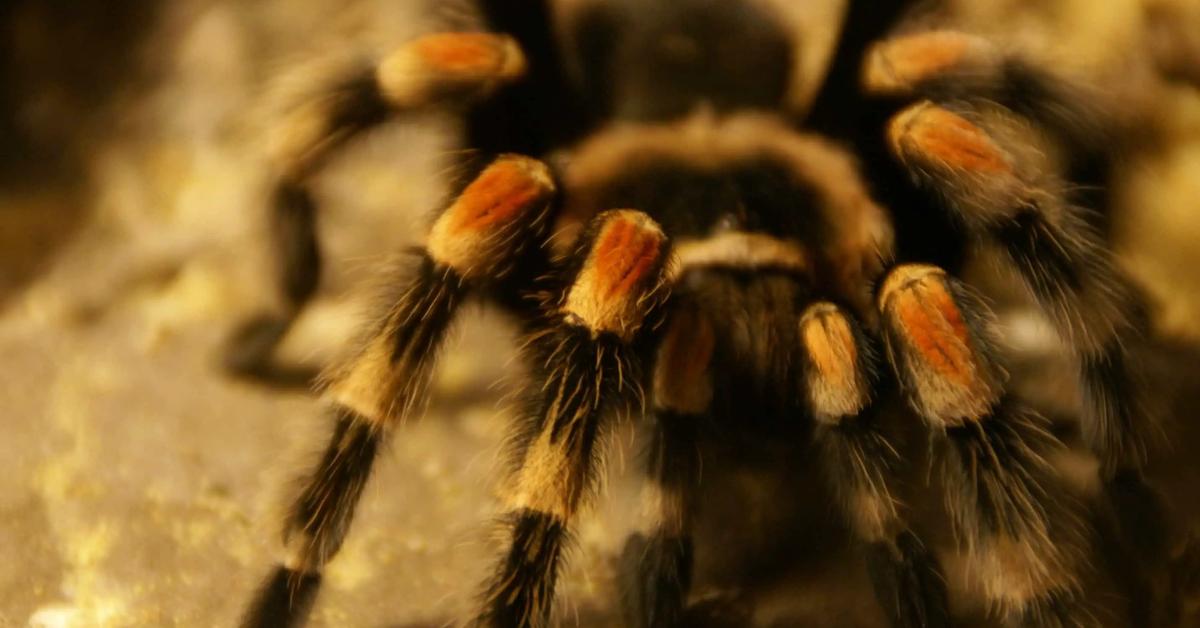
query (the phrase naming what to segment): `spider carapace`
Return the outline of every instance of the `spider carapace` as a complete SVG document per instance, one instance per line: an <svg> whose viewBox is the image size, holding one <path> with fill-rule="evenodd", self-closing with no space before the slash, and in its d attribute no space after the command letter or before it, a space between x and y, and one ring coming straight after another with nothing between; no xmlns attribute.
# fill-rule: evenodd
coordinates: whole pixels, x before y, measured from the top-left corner
<svg viewBox="0 0 1200 628"><path fill-rule="evenodd" d="M483 1L477 31L422 35L305 103L279 124L275 204L289 313L254 321L241 332L232 363L245 371L260 368L297 311L313 294L319 262L308 179L337 146L382 121L426 108L453 108L464 115L471 176L433 222L424 246L395 281L394 299L346 358L326 372L324 392L335 435L290 508L283 557L245 614L245 626L301 625L315 597L322 568L338 551L382 442L421 404L425 385L444 335L465 298L476 297L510 312L519 323L529 375L513 434L505 504L506 542L472 620L486 626L542 626L550 622L556 579L574 516L594 485L601 439L617 414L642 422L649 441L643 467L649 523L625 583L627 620L642 626L681 626L691 582L703 435L755 424L801 425L839 513L863 551L882 613L894 626L944 626L952 623L939 563L907 523L894 489L901 460L879 416L894 409L880 391L890 386L937 445L939 489L968 574L1000 619L1013 624L1077 625L1092 621L1080 589L1092 552L1087 520L1043 455L1059 444L1040 417L1008 392L988 308L956 274L962 255L985 242L994 247L1074 352L1084 403L1083 433L1111 493L1151 497L1141 478L1150 422L1141 410L1130 350L1143 330L1134 293L1068 193L1071 167L1047 159L1047 143L1073 153L1098 150L1085 90L990 40L948 28L892 33L908 2L850 1L823 80L806 74L793 5L785 0L589 1L547 3Z"/></svg>

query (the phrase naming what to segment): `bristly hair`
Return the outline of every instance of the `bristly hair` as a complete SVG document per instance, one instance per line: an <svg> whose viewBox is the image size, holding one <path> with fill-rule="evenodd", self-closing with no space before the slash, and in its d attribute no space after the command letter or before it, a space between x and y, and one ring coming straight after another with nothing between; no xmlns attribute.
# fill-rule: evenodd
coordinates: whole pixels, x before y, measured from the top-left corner
<svg viewBox="0 0 1200 628"><path fill-rule="evenodd" d="M254 601L243 614L239 626L251 628L299 625L294 623L297 619L306 617L315 599L321 583L321 576L292 570L279 565L260 586L254 597Z"/></svg>
<svg viewBox="0 0 1200 628"><path fill-rule="evenodd" d="M948 441L940 475L945 487L945 502L956 536L991 599L1002 607L997 609L1008 616L1018 616L1053 596L1060 604L1079 596L1079 575L1086 562L1083 554L1090 535L1079 513L1080 505L1064 491L1045 455L1062 444L1047 430L1048 421L1010 399L1004 399L990 417L947 430Z"/></svg>
<svg viewBox="0 0 1200 628"><path fill-rule="evenodd" d="M366 331L355 343L356 349L321 374L320 388L335 401L354 407L380 429L397 424L421 409L418 405L427 401L424 392L429 380L430 371L459 306L467 294L462 279L451 269L437 264L421 253L415 273L389 286L382 301L388 307L376 321L363 327ZM376 400L369 409L357 407L344 398L360 395ZM373 364L367 368L360 364Z"/></svg>
<svg viewBox="0 0 1200 628"><path fill-rule="evenodd" d="M554 591L563 562L563 555L570 550L571 537L566 524L551 515L531 510L520 510L507 515L504 519L505 528L512 547L496 565L493 571L502 577L491 578L483 597L482 611L479 618L480 624L514 627L544 628L550 614Z"/></svg>
<svg viewBox="0 0 1200 628"><path fill-rule="evenodd" d="M893 626L900 628L948 628L952 625L949 617L945 583L933 554L911 531L904 531L893 541L882 541L871 544L867 549L868 570L876 596Z"/></svg>
<svg viewBox="0 0 1200 628"><path fill-rule="evenodd" d="M687 593L691 586L695 550L692 537L670 537L659 532L647 537L636 533L628 539L621 555L619 580L624 584L620 594L625 602L624 618L628 626L673 626L682 625Z"/></svg>
<svg viewBox="0 0 1200 628"><path fill-rule="evenodd" d="M898 503L888 487L891 478L899 472L901 460L899 453L883 433L876 417L869 415L843 421L837 425L819 425L815 428L813 445L819 449L823 472L828 476L836 497L851 509L850 501L862 495L868 495L881 506L887 509L888 519L897 520Z"/></svg>
<svg viewBox="0 0 1200 628"><path fill-rule="evenodd" d="M515 508L504 519L511 541L483 592L484 618L503 626L541 626L550 612L551 594L570 538L565 516L573 511L593 487L600 461L599 446L613 413L627 411L629 403L644 405L643 374L632 347L607 332L595 337L590 329L560 322L527 338L523 351L534 374L524 394L524 410L519 414L507 447L510 502ZM555 495L538 495L536 504L529 503L527 483L554 487Z"/></svg>
<svg viewBox="0 0 1200 628"><path fill-rule="evenodd" d="M289 587L293 595L307 584L306 578L317 577L310 587L315 590L321 568L341 547L353 518L354 512L381 446L381 435L367 419L346 408L335 408L332 413L336 419L334 433L319 463L310 474L300 478L301 491L293 502L287 515L283 536L284 544L289 548L289 563L284 566L290 570Z"/></svg>
<svg viewBox="0 0 1200 628"><path fill-rule="evenodd" d="M607 407L612 399L630 398L640 411L645 405L643 370L633 348L608 335L592 338L590 330L565 324L529 334L522 346L531 384L521 394L518 419L508 448L507 467L513 473L521 467L528 444L545 429L552 430L552 438L584 438L590 449L603 425L589 425L584 418L587 413L620 414L635 410L626 406ZM586 387L576 387L575 382L588 382ZM581 464L592 464L593 460L584 460Z"/></svg>

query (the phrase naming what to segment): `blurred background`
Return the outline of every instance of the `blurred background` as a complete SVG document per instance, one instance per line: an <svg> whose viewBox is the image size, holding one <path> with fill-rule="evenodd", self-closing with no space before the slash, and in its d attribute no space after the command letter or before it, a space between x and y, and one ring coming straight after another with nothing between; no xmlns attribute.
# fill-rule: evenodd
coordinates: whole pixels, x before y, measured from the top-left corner
<svg viewBox="0 0 1200 628"><path fill-rule="evenodd" d="M219 367L219 349L234 325L273 301L265 203L269 184L262 137L283 103L311 77L445 24L446 8L411 0L117 0L77 3L12 0L0 4L0 557L0 626L229 626L275 554L277 499L292 470L323 443L320 405L305 389L276 390L229 378ZM1110 90L1135 128L1116 177L1111 239L1125 267L1151 296L1158 345L1148 376L1173 412L1169 448L1156 463L1154 474L1177 505L1174 522L1183 531L1197 523L1200 464L1190 450L1200 445L1192 411L1200 391L1200 363L1192 357L1200 337L1200 122L1200 0L956 0L944 14L964 28L1002 37ZM367 494L348 542L328 572L313 626L441 626L468 609L491 548L492 471L505 424L502 397L513 353L508 322L473 311L442 361L429 414L394 442ZM352 335L369 281L389 254L420 240L425 217L445 192L442 175L451 162L454 121L434 114L389 125L354 144L319 177L320 231L327 258L319 297L281 347L284 361L318 368ZM563 581L564 617L589 625L614 625L612 567L636 500L620 461L611 470L610 493L579 526L576 556ZM790 574L793 588L763 584L756 624L876 626L877 621L859 561L836 554ZM812 0L815 29L837 14L842 0ZM1187 620L1200 624L1195 603Z"/></svg>

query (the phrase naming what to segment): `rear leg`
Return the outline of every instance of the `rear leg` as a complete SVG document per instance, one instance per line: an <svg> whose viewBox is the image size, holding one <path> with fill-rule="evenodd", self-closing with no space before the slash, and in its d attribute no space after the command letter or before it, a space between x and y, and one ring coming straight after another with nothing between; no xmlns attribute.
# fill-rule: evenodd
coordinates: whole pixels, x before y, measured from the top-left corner
<svg viewBox="0 0 1200 628"><path fill-rule="evenodd" d="M461 107L491 95L496 89L521 77L525 66L524 56L511 38L491 34L462 33L427 35L406 44L382 59L375 68L363 68L358 75L348 77L291 111L274 130L268 145L276 182L271 195L270 224L281 305L276 311L264 312L241 324L227 341L224 364L231 372L281 383L284 372L271 363L274 351L317 289L322 263L317 233L317 206L310 186L313 175L350 140L400 114L430 107Z"/></svg>
<svg viewBox="0 0 1200 628"><path fill-rule="evenodd" d="M506 276L526 247L543 239L547 207L554 188L544 164L528 158L504 155L490 165L434 223L428 243L409 278L400 280L401 292L380 322L372 328L356 353L344 364L330 370L326 394L336 429L319 464L301 480L302 489L290 507L284 532L285 555L256 596L243 619L243 627L302 626L319 587L321 570L340 548L387 431L412 416L424 399L425 385L439 347L468 289Z"/></svg>

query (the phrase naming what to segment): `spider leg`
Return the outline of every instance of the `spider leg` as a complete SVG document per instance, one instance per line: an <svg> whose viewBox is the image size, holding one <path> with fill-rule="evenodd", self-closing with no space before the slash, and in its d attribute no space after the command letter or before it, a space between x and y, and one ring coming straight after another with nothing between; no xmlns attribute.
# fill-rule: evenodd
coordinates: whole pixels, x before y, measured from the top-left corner
<svg viewBox="0 0 1200 628"><path fill-rule="evenodd" d="M878 599L892 626L931 628L950 625L945 588L936 559L904 524L889 484L899 465L899 456L877 424L879 406L871 396L879 381L878 360L865 334L848 312L830 302L817 302L807 307L800 320L800 333L805 359L804 374L808 403L816 422L814 438L822 469L835 495L842 514L854 534L868 549L868 569Z"/></svg>
<svg viewBox="0 0 1200 628"><path fill-rule="evenodd" d="M926 101L904 110L893 121L889 132L893 150L919 181L945 197L947 207L973 232L999 243L1030 293L1051 316L1055 325L1076 351L1087 396L1087 419L1083 434L1100 459L1106 479L1128 471L1136 472L1145 465L1152 427L1142 408L1130 344L1147 330L1133 288L1116 267L1099 236L1085 222L1079 209L1069 204L1053 181L1039 181L1022 171L1011 153L979 126L959 114Z"/></svg>
<svg viewBox="0 0 1200 628"><path fill-rule="evenodd" d="M986 332L987 307L938 267L908 264L895 267L882 282L876 301L882 315L887 352L911 406L945 444L941 476L953 529L966 554L971 577L977 579L990 603L1007 621L1022 625L1072 625L1085 620L1074 606L1085 561L1083 557L1084 529L1070 497L1060 494L1053 469L1041 455L1059 444L1046 429L1045 422L1004 393L1003 375Z"/></svg>
<svg viewBox="0 0 1200 628"><path fill-rule="evenodd" d="M667 241L659 226L639 211L623 210L602 213L593 220L591 233L576 256L580 263L569 288L550 306L544 326L532 332L527 344L529 361L537 370L528 390L530 407L517 440L516 467L508 503L506 548L487 584L477 621L481 626L547 626L557 577L568 540L568 527L586 492L594 481L599 441L608 415L642 401L640 367L633 342L646 317L665 296Z"/></svg>
<svg viewBox="0 0 1200 628"><path fill-rule="evenodd" d="M712 399L712 374L710 370L715 341L712 324L697 307L679 303L674 309L659 347L653 378L653 420L645 454L646 483L643 488L643 506L648 525L646 534L636 533L627 540L622 558L626 623L631 626L645 627L680 626L692 578L693 554L692 527L697 508L701 463L699 446L700 430L708 418Z"/></svg>
<svg viewBox="0 0 1200 628"><path fill-rule="evenodd" d="M336 429L320 462L302 481L302 490L290 507L284 534L287 558L273 572L245 615L243 625L248 627L301 625L319 586L321 570L340 548L386 432L412 415L423 399L427 377L446 331L469 287L505 276L526 245L540 241L554 185L544 164L529 158L507 154L493 161L434 222L428 242L411 277L400 282L403 290L351 359L329 371L326 392Z"/></svg>
<svg viewBox="0 0 1200 628"><path fill-rule="evenodd" d="M1149 612L1148 589L1137 572L1145 565L1165 562L1167 528L1164 503L1142 475L1157 426L1146 406L1134 349L1149 327L1133 288L1116 267L1100 238L1081 217L1081 211L1064 200L1060 185L1025 172L1007 145L958 113L927 102L910 107L895 118L890 128L891 148L922 183L939 191L949 208L971 230L999 244L1028 290L1047 313L1075 352L1084 393L1083 437L1100 461L1111 522L1107 522L1128 555L1115 570L1131 589L1134 615ZM1003 128L1005 118L999 117L993 122Z"/></svg>
<svg viewBox="0 0 1200 628"><path fill-rule="evenodd" d="M1032 120L1075 154L1069 166L1076 183L1103 183L1120 118L1104 114L1101 94L976 37L950 31L935 31L878 43L864 68L863 84L873 93L934 98L962 98L978 104L980 97L1000 104L982 116L924 101L894 116L889 129L890 148L918 182L942 195L950 212L974 234L992 240L1005 252L1024 284L1074 350L1084 394L1083 437L1100 461L1108 513L1100 523L1115 540L1112 571L1130 589L1131 614L1141 620L1157 606L1144 569L1165 563L1168 534L1165 503L1143 476L1150 444L1159 429L1145 401L1135 350L1149 329L1141 301L1081 209L1068 202L1064 184L1025 162L1038 162L1038 153L1023 150L1022 144L1036 144L1036 131L1021 124L1021 117Z"/></svg>
<svg viewBox="0 0 1200 628"><path fill-rule="evenodd" d="M269 138L268 145L277 178L271 199L271 232L283 305L282 311L262 314L240 325L228 342L224 364L233 372L272 380L271 355L317 287L321 266L321 254L316 232L317 208L309 184L312 177L346 142L396 115L435 106L448 107L465 105L491 95L499 86L512 82L524 74L525 60L521 50L510 37L475 33L442 33L419 37L385 56L375 68L363 68L358 74L347 77L289 112Z"/></svg>
<svg viewBox="0 0 1200 628"><path fill-rule="evenodd" d="M1106 114L1106 95L1064 73L1054 71L1016 51L1002 48L986 38L954 30L933 30L919 33L892 37L873 44L864 57L861 72L861 85L871 96L910 99L920 97L942 102L960 100L992 102L1037 122L1070 147L1091 156L1111 149L1112 129L1119 118Z"/></svg>

